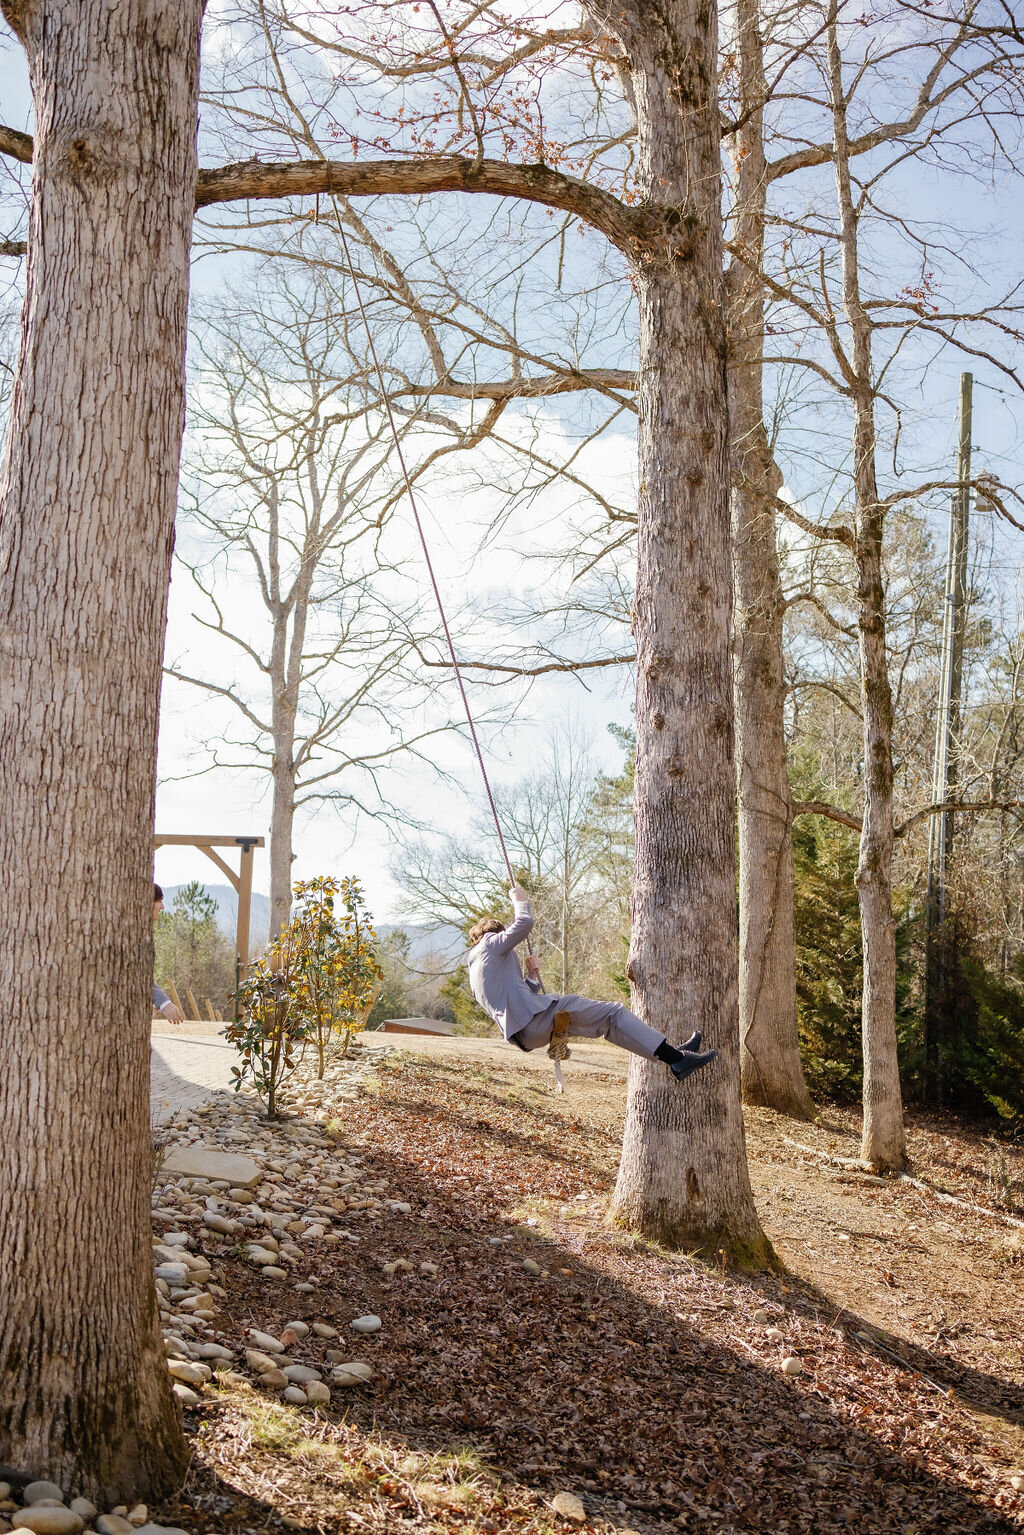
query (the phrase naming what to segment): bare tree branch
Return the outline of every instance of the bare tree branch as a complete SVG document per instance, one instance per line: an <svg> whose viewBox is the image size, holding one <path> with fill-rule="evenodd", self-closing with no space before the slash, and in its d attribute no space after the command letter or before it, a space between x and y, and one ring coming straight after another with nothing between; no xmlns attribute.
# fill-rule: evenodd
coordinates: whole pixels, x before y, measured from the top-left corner
<svg viewBox="0 0 1024 1535"><path fill-rule="evenodd" d="M631 209L610 193L542 164L526 165L456 156L438 156L419 159L348 162L326 160L294 163L266 163L255 160L200 170L197 182L196 208L234 201L334 194L346 198L358 196L419 195L441 191L479 193L525 200L573 213L603 232L619 248L630 255L662 231L661 219L641 209Z"/></svg>
<svg viewBox="0 0 1024 1535"><path fill-rule="evenodd" d="M833 820L860 833L862 829L861 819L847 812L836 806L824 801L793 802L793 816L799 815L812 814Z"/></svg>
<svg viewBox="0 0 1024 1535"><path fill-rule="evenodd" d="M537 676L553 672L563 672L572 673L585 670L633 664L637 658L634 653L576 661L570 660L559 660L536 666L516 666L508 664L459 660L458 665L460 670L475 670L505 674L518 677ZM453 670L453 665L450 660L429 660L417 646L419 658L423 665L432 668Z"/></svg>
<svg viewBox="0 0 1024 1535"><path fill-rule="evenodd" d="M930 805L916 812L895 827L895 835L899 837L904 835L915 826L932 815L949 812L961 813L990 811L1007 812L1014 810L1024 809L1024 800L1017 799L1005 801L997 800L973 801L946 801Z"/></svg>
<svg viewBox="0 0 1024 1535"><path fill-rule="evenodd" d="M31 164L33 156L33 140L31 136L23 132L0 125L0 154L26 164Z"/></svg>
<svg viewBox="0 0 1024 1535"><path fill-rule="evenodd" d="M515 399L539 398L566 393L594 390L634 391L637 387L637 376L634 371L610 368L551 373L541 377L473 382L442 378L434 382L408 385L395 391L396 397L427 397L438 394L458 399L484 399L506 401Z"/></svg>

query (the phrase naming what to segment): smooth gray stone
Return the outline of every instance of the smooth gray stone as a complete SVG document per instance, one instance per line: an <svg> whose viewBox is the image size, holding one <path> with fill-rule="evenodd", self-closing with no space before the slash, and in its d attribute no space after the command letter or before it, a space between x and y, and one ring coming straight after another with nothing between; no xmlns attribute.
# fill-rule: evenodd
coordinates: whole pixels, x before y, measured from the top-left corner
<svg viewBox="0 0 1024 1535"><path fill-rule="evenodd" d="M51 1481L45 1480L36 1480L28 1483L24 1488L22 1495L23 1500L26 1505L33 1505L43 1500L56 1499L62 1506L64 1503L64 1494L62 1489Z"/></svg>
<svg viewBox="0 0 1024 1535"><path fill-rule="evenodd" d="M77 1535L84 1529L84 1522L80 1516L64 1506L48 1506L44 1505L23 1508L14 1514L11 1522L14 1529L23 1529L31 1531L36 1535Z"/></svg>
<svg viewBox="0 0 1024 1535"><path fill-rule="evenodd" d="M186 1265L174 1263L161 1263L156 1268L155 1273L157 1278L165 1281L168 1285L177 1286L182 1284L186 1281L189 1271Z"/></svg>
<svg viewBox="0 0 1024 1535"><path fill-rule="evenodd" d="M134 1527L122 1516L114 1514L102 1514L96 1521L96 1529L100 1535L134 1535Z"/></svg>
<svg viewBox="0 0 1024 1535"><path fill-rule="evenodd" d="M221 1152L206 1146L177 1147L164 1161L162 1170L166 1173L176 1173L206 1179L222 1180L229 1186L250 1187L261 1179L261 1169L251 1157L237 1154ZM216 1191L208 1187L201 1192L207 1193ZM200 1192L197 1187L193 1192Z"/></svg>

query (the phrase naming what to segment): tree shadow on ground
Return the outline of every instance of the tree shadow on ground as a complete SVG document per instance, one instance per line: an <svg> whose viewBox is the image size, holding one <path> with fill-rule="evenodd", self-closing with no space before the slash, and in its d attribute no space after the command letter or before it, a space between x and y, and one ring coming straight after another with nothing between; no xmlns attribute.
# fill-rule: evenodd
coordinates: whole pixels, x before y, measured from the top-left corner
<svg viewBox="0 0 1024 1535"><path fill-rule="evenodd" d="M449 1512L450 1527L496 1532L552 1527L502 1513L519 1490L547 1499L559 1488L578 1493L592 1515L621 1530L826 1535L846 1529L867 1535L960 1535L1021 1530L1021 1523L991 1502L998 1481L984 1469L985 1444L957 1404L926 1383L925 1374L1017 1422L1024 1402L1014 1386L897 1340L905 1367L856 1334L870 1329L856 1317L837 1317L824 1292L775 1277L725 1277L606 1231L564 1229L556 1239L502 1216L511 1196L524 1187L545 1198L553 1164L565 1171L563 1155L492 1122L487 1096L470 1083L456 1120L418 1099L408 1100L397 1083L396 1098L374 1106L368 1160L414 1210L313 1265L317 1292L300 1298L289 1283L258 1280L241 1260L226 1256L229 1293L252 1297L234 1326L276 1328L295 1315L332 1321L346 1337L350 1319L372 1309L384 1318L384 1329L351 1351L374 1364L377 1378L320 1419L314 1434L323 1443L375 1438L397 1463L407 1454L458 1456L469 1444L494 1493L482 1514ZM318 1493L309 1461L296 1466L282 1449L272 1475L297 1529L438 1529L399 1475L373 1479L373 1506L342 1512L338 1495ZM201 1440L179 1518L194 1531L236 1527L208 1521L209 1499L232 1495L250 1479L228 1448L205 1454ZM418 1117L426 1144L439 1153L442 1126L457 1129L473 1188L440 1176L385 1126L389 1114ZM762 1303L805 1368L793 1379L742 1308L753 1299ZM558 1200L594 1190L592 1160L583 1156L570 1175L552 1180ZM385 1277L380 1263L395 1256L410 1259L414 1272ZM297 1361L323 1364L311 1338L292 1351ZM418 1272L421 1260L438 1265L437 1277ZM321 1469L324 1487L342 1486Z"/></svg>
<svg viewBox="0 0 1024 1535"><path fill-rule="evenodd" d="M493 1143L509 1154L522 1154L545 1161L558 1168L564 1168L566 1159L564 1150L528 1134L528 1127L534 1128L538 1136L544 1136L551 1124L551 1118L540 1105L517 1104L517 1113L524 1127L518 1130L489 1125L476 1114L454 1115L449 1111L409 1098L395 1100L397 1106L422 1117L458 1124L462 1129L474 1133L485 1127ZM581 1140L573 1162L575 1168L585 1168L597 1178L606 1178L607 1155L617 1155L621 1138L588 1125L588 1141L599 1140L601 1152L591 1152L587 1141ZM503 1095L498 1091L486 1095L497 1101Z"/></svg>
<svg viewBox="0 0 1024 1535"><path fill-rule="evenodd" d="M231 1087L209 1087L179 1075L151 1045L150 1063L151 1097L151 1120L155 1127L174 1118L180 1111L192 1108L200 1102L214 1100L233 1101L236 1095ZM188 1044L223 1049L222 1041L189 1040Z"/></svg>

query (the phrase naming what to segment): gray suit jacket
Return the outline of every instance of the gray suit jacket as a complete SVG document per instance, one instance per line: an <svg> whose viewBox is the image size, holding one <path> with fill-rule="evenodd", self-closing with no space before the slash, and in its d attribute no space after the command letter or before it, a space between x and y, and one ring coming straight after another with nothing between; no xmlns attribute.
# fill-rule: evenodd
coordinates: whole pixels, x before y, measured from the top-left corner
<svg viewBox="0 0 1024 1535"><path fill-rule="evenodd" d="M552 998L543 993L540 982L533 982L523 976L514 947L527 937L535 924L528 903L515 903L513 923L503 932L486 934L468 955L468 970L471 989L478 1003L491 1016L507 1041L551 1004Z"/></svg>

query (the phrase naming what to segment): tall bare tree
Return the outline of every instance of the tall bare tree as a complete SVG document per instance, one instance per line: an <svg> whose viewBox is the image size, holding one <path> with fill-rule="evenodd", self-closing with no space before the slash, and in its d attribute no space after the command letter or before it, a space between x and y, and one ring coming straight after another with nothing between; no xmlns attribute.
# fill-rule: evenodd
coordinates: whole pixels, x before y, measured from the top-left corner
<svg viewBox="0 0 1024 1535"><path fill-rule="evenodd" d="M626 199L605 189L584 163L582 175L514 159L488 157L477 113L470 113L469 152L370 159L238 164L202 171L195 191L199 206L242 199L449 192L508 196L570 213L605 234L630 264L639 297L641 379L639 553L637 592L638 695L637 816L638 862L631 970L637 1003L654 1025L677 1038L696 1022L720 1051L720 1061L698 1094L675 1091L642 1066L634 1069L616 1205L619 1218L670 1241L725 1251L751 1265L767 1261L769 1251L755 1213L748 1179L739 1098L733 820L731 669L729 643L730 571L715 16L675 0L654 13L633 3L588 11L596 27L616 37L638 122L635 184ZM453 72L447 38L442 49Z"/></svg>
<svg viewBox="0 0 1024 1535"><path fill-rule="evenodd" d="M111 1504L166 1492L179 1478L185 1458L179 1415L166 1371L154 1291L148 1205L151 1153L148 1094L153 806L160 671L182 425L189 241L194 194L200 0L168 6L139 0L113 7L90 0L31 0L2 7L28 58L36 120L25 305L0 490L0 851L7 917L0 935L0 1000L7 1052L0 1082L3 1229L0 1244L0 1459Z"/></svg>
<svg viewBox="0 0 1024 1535"><path fill-rule="evenodd" d="M958 140L964 102L977 122L975 137L988 135L1010 104L1012 71L1001 37L992 37L972 5L915 22L911 38L897 24L888 50L872 50L834 4L821 12L820 33L804 52L806 100L817 100L830 126L830 142L789 155L790 169L832 167L834 212L815 198L816 215L784 217L786 261L779 275L763 273L770 293L793 303L780 328L797 332L799 344L785 360L828 382L850 410L849 476L853 517L816 522L778 497L775 506L803 530L848 553L855 571L860 662L859 713L863 722L864 799L858 879L864 936L865 1159L875 1166L899 1168L905 1159L895 1031L895 965L891 895L893 836L892 700L886 639L886 601L882 564L885 520L892 507L942 488L943 478L913 484L897 465L896 483L885 496L879 492L880 431L876 412L893 406L897 363L908 374L906 354L921 333L974 351L985 334L998 340L1016 335L1016 298L944 308L933 301L933 274L894 292L894 237L882 261L872 249L871 230L883 217L888 178L897 178L906 161L942 153L942 164L970 164L976 144ZM889 124L879 124L868 101L889 69L910 50L926 60L923 78L905 113ZM902 206L887 228L908 246L913 269L942 253ZM983 354L1012 378L1012 372L983 346ZM864 289L873 258L875 292ZM821 435L811 448L817 464L821 456ZM883 358L875 356L880 337L887 341ZM786 166L783 156L768 171Z"/></svg>
<svg viewBox="0 0 1024 1535"><path fill-rule="evenodd" d="M514 92L525 70L541 92L544 56L557 57L565 36L547 33L523 56L516 26L471 9L441 36L427 14L401 4L351 11L345 36L315 15L294 33L352 55L360 18L372 13L378 47L364 40L360 63L379 61L383 80L430 74L430 107L412 96L386 130L390 142L414 149L414 158L231 166L207 174L199 202L305 195L424 194L446 190L498 194L560 210L602 231L628 263L639 298L641 383L638 638L637 881L631 966L637 1005L672 1038L697 1022L722 1050L720 1066L699 1095L673 1093L651 1072L634 1072L617 1206L621 1218L671 1240L726 1249L755 1264L768 1256L747 1181L739 1101L733 867L732 709L729 646L730 573L727 493L719 153L714 18L678 0L655 13L638 5L586 8L596 39L614 38L613 54L637 118L636 146L625 198L605 189L613 164L558 152ZM502 65L497 88L474 95L470 80L483 81L495 51ZM533 164L504 156L522 148ZM477 25L487 44L473 52Z"/></svg>
<svg viewBox="0 0 1024 1535"><path fill-rule="evenodd" d="M382 777L405 761L430 770L431 741L451 726L452 710L436 708L435 678L418 667L418 584L408 572L409 532L391 524L401 494L394 454L362 356L353 356L348 289L336 290L323 273L290 271L275 279L273 267L239 297L223 298L197 329L191 429L187 440L183 560L200 595L203 666L198 675L187 658L170 660L167 673L229 706L222 740L206 741L210 768L253 768L268 776L271 795L270 932L279 932L290 914L295 820L314 808L373 815L392 814ZM451 451L468 451L483 433L433 411L428 430L408 428L403 450L416 478Z"/></svg>
<svg viewBox="0 0 1024 1535"><path fill-rule="evenodd" d="M785 681L782 635L786 607L777 554L775 498L782 482L765 426L764 390L766 294L763 279L769 177L765 139L765 112L769 103L760 8L755 0L737 0L733 15L735 74L734 128L728 142L733 172L732 255L727 272L728 321L731 340L729 389L735 595L735 665L741 1070L744 1099L804 1119L815 1113L803 1076L797 1027L793 882L792 808L785 735Z"/></svg>

